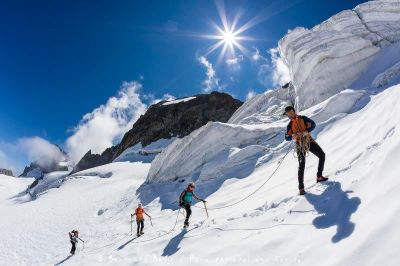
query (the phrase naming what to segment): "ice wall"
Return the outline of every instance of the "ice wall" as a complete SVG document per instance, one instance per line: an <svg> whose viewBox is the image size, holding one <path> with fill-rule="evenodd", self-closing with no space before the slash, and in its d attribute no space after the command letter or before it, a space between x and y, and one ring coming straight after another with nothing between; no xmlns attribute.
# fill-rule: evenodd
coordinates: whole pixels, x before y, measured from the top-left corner
<svg viewBox="0 0 400 266"><path fill-rule="evenodd" d="M351 10L342 11L320 24L311 29L299 27L291 31L279 41L279 50L282 58L290 70L291 77L296 93L296 105L300 111L326 99L351 85L363 72L382 48L390 45L400 40L400 1L385 0L383 1L373 1L362 4Z"/></svg>

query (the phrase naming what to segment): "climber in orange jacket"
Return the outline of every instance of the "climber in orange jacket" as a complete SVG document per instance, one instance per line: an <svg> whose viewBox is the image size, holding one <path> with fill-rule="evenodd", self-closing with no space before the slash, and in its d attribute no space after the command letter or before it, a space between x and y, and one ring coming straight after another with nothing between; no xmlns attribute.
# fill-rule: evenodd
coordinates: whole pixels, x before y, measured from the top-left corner
<svg viewBox="0 0 400 266"><path fill-rule="evenodd" d="M309 141L309 151L318 157L319 161L317 175L317 182L321 182L329 179L322 175L324 167L325 159L325 154L321 147L317 143L311 136L310 133L316 126L314 121L309 118L305 116L301 116L296 114L295 109L291 106L287 106L284 113L290 120L289 125L288 123L285 139L289 141L292 140L296 142L296 148L299 164L298 173L299 191L300 195L306 194L304 187L304 179L305 157L305 152L302 146L302 141Z"/></svg>
<svg viewBox="0 0 400 266"><path fill-rule="evenodd" d="M144 214L150 218L151 220L151 218L142 207L142 205L143 204L139 203L137 208L135 209L135 213L130 215L133 216L131 217L136 216L137 228L137 235L138 237L143 234L145 233L143 232L144 226L144 218L143 214Z"/></svg>

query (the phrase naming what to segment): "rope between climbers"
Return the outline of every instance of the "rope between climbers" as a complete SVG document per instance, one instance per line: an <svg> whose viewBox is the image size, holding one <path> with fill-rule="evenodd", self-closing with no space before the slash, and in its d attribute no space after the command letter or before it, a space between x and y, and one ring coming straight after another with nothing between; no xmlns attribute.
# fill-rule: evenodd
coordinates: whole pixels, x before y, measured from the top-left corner
<svg viewBox="0 0 400 266"><path fill-rule="evenodd" d="M277 166L272 173L264 182L261 186L260 186L254 191L245 197L235 202L224 206L211 208L207 208L210 210L215 210L222 209L226 208L231 207L240 203L247 199L253 195L261 189L275 174L282 164L285 158L286 158L290 151L293 143L291 143L285 155L278 161L278 165ZM204 209L204 207L196 206L194 205L193 207Z"/></svg>
<svg viewBox="0 0 400 266"><path fill-rule="evenodd" d="M174 231L176 227L178 220L181 208L179 208L178 212L176 217L174 226L168 231L166 233L153 238L140 241L135 241L135 243L139 243L148 242L165 236L168 235Z"/></svg>

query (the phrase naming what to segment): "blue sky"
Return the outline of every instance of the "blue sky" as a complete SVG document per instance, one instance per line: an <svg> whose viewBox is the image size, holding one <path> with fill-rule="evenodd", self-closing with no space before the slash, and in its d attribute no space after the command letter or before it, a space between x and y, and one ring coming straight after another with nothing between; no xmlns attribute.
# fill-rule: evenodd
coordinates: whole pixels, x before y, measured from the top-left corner
<svg viewBox="0 0 400 266"><path fill-rule="evenodd" d="M82 117L102 105L107 107L109 98L118 94L124 81L137 81L138 84L125 84L127 99L138 97L141 102L134 106L135 111L141 112L155 99L161 99L166 94L181 97L205 92L208 63L215 72L211 82L212 88L225 91L244 101L249 91L262 92L273 86L272 67L269 51L288 30L297 26L312 27L342 10L351 8L364 1L342 0L330 1L310 0L288 1L278 0L274 1L238 0L225 2L226 14L229 22L239 13L238 27L255 17L259 18L258 23L242 34L255 39L240 43L254 54L258 51L262 60L254 60L236 50L236 61L231 64L226 60L235 58L228 56L219 61L220 48L199 60L216 41L199 38L198 34L216 34L213 22L222 27L215 1L117 1L2 1L0 12L0 85L1 94L0 115L0 160L13 162L17 170L30 159L21 150L15 151L21 139L37 136L64 147L68 138L88 120ZM120 137L120 132L110 139L114 141ZM123 128L132 124L122 122ZM135 119L133 112L129 119Z"/></svg>

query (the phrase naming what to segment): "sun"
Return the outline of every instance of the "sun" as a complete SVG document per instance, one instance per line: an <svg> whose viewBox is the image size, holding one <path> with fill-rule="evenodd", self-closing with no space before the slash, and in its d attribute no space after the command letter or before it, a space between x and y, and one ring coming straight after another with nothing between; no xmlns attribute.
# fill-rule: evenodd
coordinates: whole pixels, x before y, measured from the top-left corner
<svg viewBox="0 0 400 266"><path fill-rule="evenodd" d="M219 63L223 58L228 57L235 57L236 52L238 51L248 57L251 57L251 53L240 43L248 40L254 40L253 38L241 35L243 32L253 26L248 23L246 23L237 28L240 14L236 14L230 22L226 15L225 9L221 1L216 2L219 15L221 20L221 24L217 25L214 21L212 24L215 30L214 34L199 35L205 39L216 40L216 43L207 48L203 56L207 56L222 46L218 59Z"/></svg>
<svg viewBox="0 0 400 266"><path fill-rule="evenodd" d="M236 39L234 33L229 31L225 31L227 32L223 32L222 36L221 36L225 43L228 43L226 44L231 45L235 43Z"/></svg>

